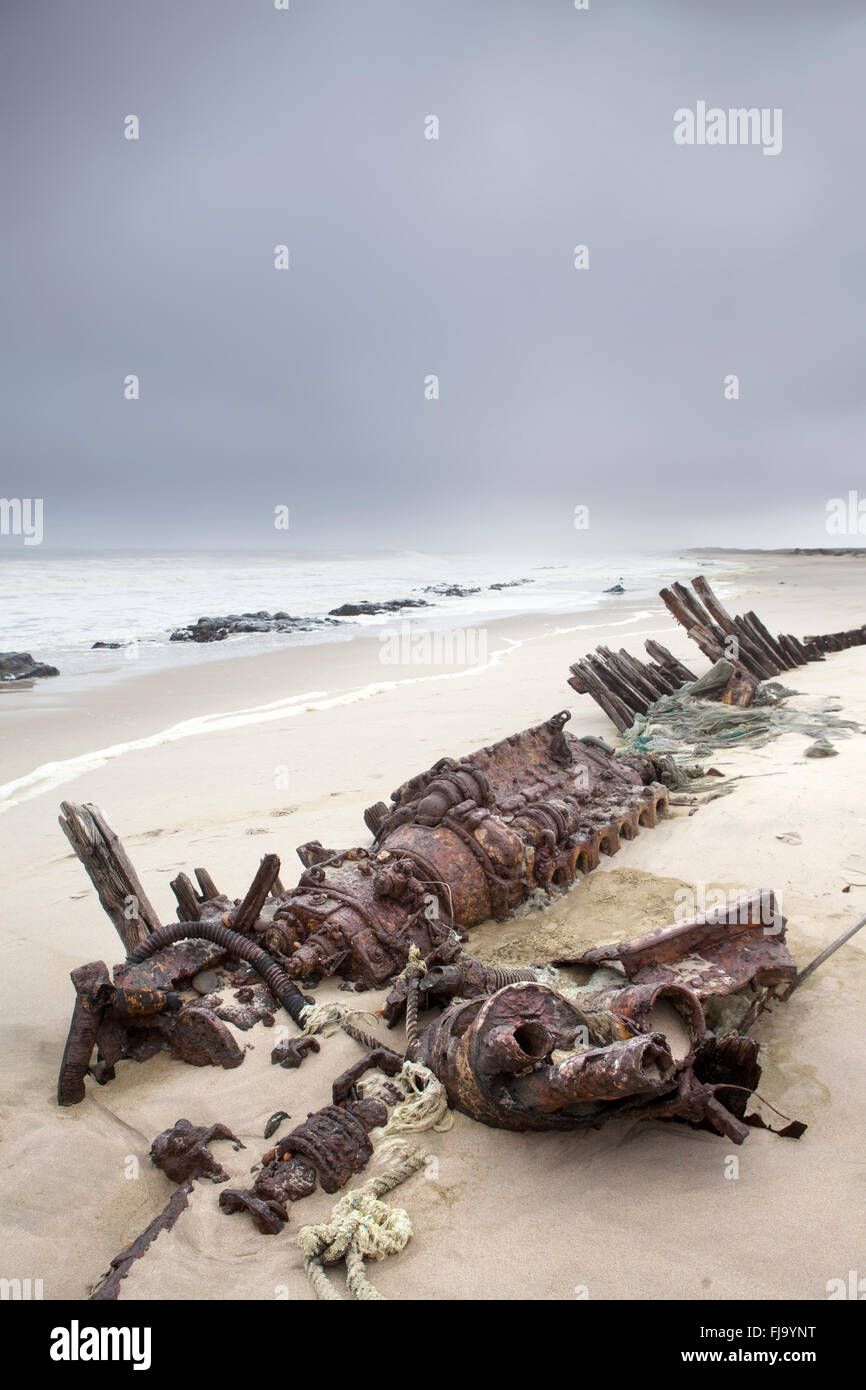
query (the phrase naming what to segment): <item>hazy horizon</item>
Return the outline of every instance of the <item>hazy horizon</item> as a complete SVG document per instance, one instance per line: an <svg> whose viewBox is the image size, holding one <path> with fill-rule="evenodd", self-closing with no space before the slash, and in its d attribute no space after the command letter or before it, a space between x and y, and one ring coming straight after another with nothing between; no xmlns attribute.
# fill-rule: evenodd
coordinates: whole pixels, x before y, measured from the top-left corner
<svg viewBox="0 0 866 1390"><path fill-rule="evenodd" d="M827 503L862 486L863 119L857 98L866 48L866 12L853 0L836 0L795 13L779 0L754 8L737 0L710 14L687 4L553 0L444 0L433 6L386 0L371 9L347 1L241 8L231 0L92 0L82 8L50 0L2 15L2 85L5 262L0 497L44 500L44 549L313 554L509 549L561 559L688 548L857 547L864 534L827 534ZM778 112L779 148L676 144L674 112L708 106ZM20 535L0 534L0 555L23 552ZM575 247L588 247L588 268L575 269ZM278 246L288 246L289 269L274 267ZM739 399L724 395L729 375L739 377ZM125 399L129 376L138 377L139 399ZM574 527L578 507L588 507L588 529ZM288 509L288 529L274 528L277 508Z"/></svg>

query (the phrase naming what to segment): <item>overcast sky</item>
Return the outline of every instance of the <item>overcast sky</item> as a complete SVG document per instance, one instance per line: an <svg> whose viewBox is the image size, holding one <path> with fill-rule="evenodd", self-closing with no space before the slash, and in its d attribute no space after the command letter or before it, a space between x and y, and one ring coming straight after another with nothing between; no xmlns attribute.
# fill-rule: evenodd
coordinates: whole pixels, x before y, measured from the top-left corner
<svg viewBox="0 0 866 1390"><path fill-rule="evenodd" d="M274 507L291 509L290 544L301 550L490 547L520 539L565 555L580 545L827 544L825 502L866 484L864 469L864 191L866 12L862 2L591 0L588 12L565 0L295 0L287 13L262 0L2 0L0 111L3 123L1 495L44 498L45 546L275 547ZM783 145L776 157L755 146L677 146L673 112L699 103L782 109ZM590 507L590 531L575 533L574 506ZM289 246L290 269L274 269L274 246ZM140 377L140 400L123 399L128 374ZM589 269L574 270L575 245L589 246ZM740 399L725 400L726 375L738 374ZM126 116L139 117L140 139L123 138ZM425 400L425 377L439 376L439 400ZM439 140L425 139L427 116L439 117Z"/></svg>

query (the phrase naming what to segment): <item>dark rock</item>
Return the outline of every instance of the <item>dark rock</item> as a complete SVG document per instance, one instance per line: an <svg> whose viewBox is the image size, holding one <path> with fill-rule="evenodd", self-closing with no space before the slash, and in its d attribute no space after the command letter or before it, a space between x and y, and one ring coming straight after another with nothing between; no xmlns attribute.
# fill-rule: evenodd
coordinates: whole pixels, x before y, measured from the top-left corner
<svg viewBox="0 0 866 1390"><path fill-rule="evenodd" d="M530 578L526 578L509 581L505 581L494 583L489 586L489 590L501 590L511 587L515 587L527 584L533 582Z"/></svg>
<svg viewBox="0 0 866 1390"><path fill-rule="evenodd" d="M463 597L473 595L481 592L480 587L467 587L456 584L441 584L427 586L421 591L425 593L433 593L439 596L446 597Z"/></svg>
<svg viewBox="0 0 866 1390"><path fill-rule="evenodd" d="M611 593L618 594L626 592L622 584L618 583L604 590L603 593Z"/></svg>
<svg viewBox="0 0 866 1390"><path fill-rule="evenodd" d="M348 617L373 615L386 612L395 612L408 608L427 607L431 605L425 600L408 598L400 600L392 600L380 602L362 601L355 603L347 603L329 611L329 617Z"/></svg>
<svg viewBox="0 0 866 1390"><path fill-rule="evenodd" d="M61 673L57 668L34 660L31 654L23 652L6 652L0 654L0 681L15 681L29 678L57 676Z"/></svg>
<svg viewBox="0 0 866 1390"><path fill-rule="evenodd" d="M91 648L92 650L101 649L105 649L114 650L119 649L126 645L126 644L119 642L108 642L99 640L93 643Z"/></svg>
<svg viewBox="0 0 866 1390"><path fill-rule="evenodd" d="M317 627L338 625L334 618L298 618L283 612L271 615L262 611L254 614L233 614L222 617L200 617L197 622L175 630L170 635L170 641L210 642L223 640L232 633L250 634L274 632L310 631Z"/></svg>
<svg viewBox="0 0 866 1390"><path fill-rule="evenodd" d="M830 742L826 737L821 737L805 749L805 756L811 758L822 758L838 756L838 751Z"/></svg>

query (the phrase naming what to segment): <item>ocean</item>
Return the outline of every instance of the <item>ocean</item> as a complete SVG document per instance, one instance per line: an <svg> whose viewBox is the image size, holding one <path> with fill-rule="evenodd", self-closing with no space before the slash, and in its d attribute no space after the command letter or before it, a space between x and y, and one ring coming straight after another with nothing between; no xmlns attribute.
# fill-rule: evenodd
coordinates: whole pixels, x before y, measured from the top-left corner
<svg viewBox="0 0 866 1390"><path fill-rule="evenodd" d="M661 585L698 569L695 558L687 555L630 554L572 562L502 555L436 554L407 551L322 557L221 553L0 551L0 651L25 651L58 667L64 676L156 667L305 643L345 641L411 621L413 630L435 627L469 627L494 619L531 613L562 614L591 609L616 599L603 592L620 581L632 600L654 599ZM322 617L342 603L361 600L382 601L409 597L427 599L431 607L345 620L341 625L305 633L236 634L213 644L170 643L170 632L203 616L284 611L299 617ZM480 589L464 597L440 597L423 589L444 583ZM136 661L124 661L122 651L92 649L97 641L129 644ZM742 568L734 558L714 563L714 572ZM508 584L516 580L528 582L493 590L491 584Z"/></svg>

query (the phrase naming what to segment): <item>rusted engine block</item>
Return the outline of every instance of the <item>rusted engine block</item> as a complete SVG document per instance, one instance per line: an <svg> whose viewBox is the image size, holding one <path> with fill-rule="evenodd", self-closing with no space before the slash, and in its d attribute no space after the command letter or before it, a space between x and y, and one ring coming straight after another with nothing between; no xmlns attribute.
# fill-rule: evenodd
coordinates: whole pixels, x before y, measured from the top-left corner
<svg viewBox="0 0 866 1390"><path fill-rule="evenodd" d="M424 981L427 1004L460 989L465 996L449 1006L420 1036L416 1055L444 1084L451 1104L477 1120L514 1131L595 1127L616 1115L644 1118L676 1117L714 1130L741 1144L746 1135L745 1104L759 1081L758 1046L744 1031L772 990L795 979L797 969L784 944L785 922L776 912L773 894L755 894L719 911L618 945L596 949L557 965L583 969L583 982L563 976L561 990L543 979L516 981L489 993L490 969L462 959L431 971Z"/></svg>
<svg viewBox="0 0 866 1390"><path fill-rule="evenodd" d="M373 847L334 854L314 842L298 850L308 869L277 910L263 937L266 947L288 958L287 972L296 977L336 973L367 987L378 988L405 965L411 943L425 956L457 929L469 928L492 917L502 921L534 891L568 887L579 873L594 870L602 853L613 854L643 826L653 826L667 807L668 791L658 783L643 784L637 772L604 751L565 732L568 711L457 761L446 757L393 792L390 808L382 802L368 809L364 817L375 838Z"/></svg>

